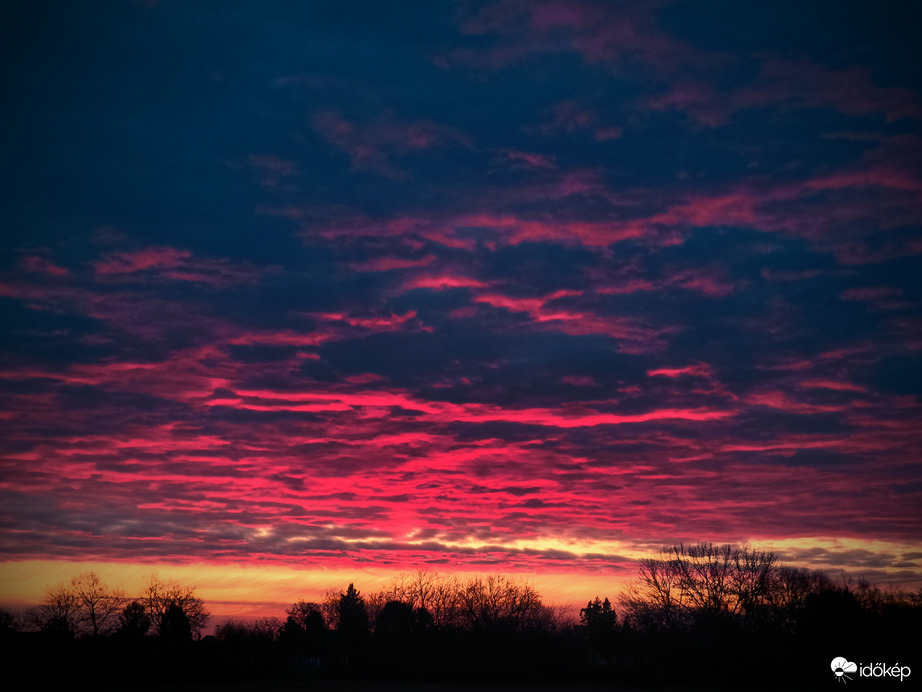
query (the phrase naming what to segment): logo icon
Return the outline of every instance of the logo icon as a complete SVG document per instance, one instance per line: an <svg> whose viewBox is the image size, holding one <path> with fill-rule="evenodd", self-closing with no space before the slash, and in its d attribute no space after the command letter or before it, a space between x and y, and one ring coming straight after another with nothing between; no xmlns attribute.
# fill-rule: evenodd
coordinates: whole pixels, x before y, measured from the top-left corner
<svg viewBox="0 0 922 692"><path fill-rule="evenodd" d="M856 663L847 661L847 659L840 657L835 657L831 663L831 668L835 675L837 682L847 683L848 681L852 679L847 673L857 673L858 667Z"/></svg>

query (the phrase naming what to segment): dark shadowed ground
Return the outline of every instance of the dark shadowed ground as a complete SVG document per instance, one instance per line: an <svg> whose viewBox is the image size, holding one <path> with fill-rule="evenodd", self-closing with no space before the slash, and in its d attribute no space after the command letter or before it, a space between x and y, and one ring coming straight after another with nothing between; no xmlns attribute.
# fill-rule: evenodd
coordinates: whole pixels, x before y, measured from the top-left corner
<svg viewBox="0 0 922 692"><path fill-rule="evenodd" d="M644 692L650 690L663 690L669 692L704 692L711 687L699 685L677 686L622 686L614 684L584 683L541 685L508 685L465 683L413 683L393 681L327 681L260 682L229 684L158 685L141 687L132 686L107 688L111 692L126 690L146 692L235 692L432 692L530 692L534 690L541 692ZM722 690L804 690L815 689L808 686L793 686L788 682L764 683L751 681L742 683L737 687L721 687Z"/></svg>

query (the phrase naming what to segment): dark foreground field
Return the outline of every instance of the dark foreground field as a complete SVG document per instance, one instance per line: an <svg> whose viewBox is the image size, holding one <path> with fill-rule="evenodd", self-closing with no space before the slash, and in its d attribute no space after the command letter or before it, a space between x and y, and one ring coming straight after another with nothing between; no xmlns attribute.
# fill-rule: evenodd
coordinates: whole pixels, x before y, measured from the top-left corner
<svg viewBox="0 0 922 692"><path fill-rule="evenodd" d="M519 684L508 685L465 683L415 683L391 681L341 681L326 680L309 682L225 683L178 685L132 686L104 688L110 692L244 692L647 692L660 689L664 692L704 692L713 688L706 685L625 686L609 683L564 683L523 685ZM751 690L767 692L771 690L790 690L797 692L816 689L814 685L793 685L789 683L769 683L753 681L741 681L738 687L721 687L722 690Z"/></svg>

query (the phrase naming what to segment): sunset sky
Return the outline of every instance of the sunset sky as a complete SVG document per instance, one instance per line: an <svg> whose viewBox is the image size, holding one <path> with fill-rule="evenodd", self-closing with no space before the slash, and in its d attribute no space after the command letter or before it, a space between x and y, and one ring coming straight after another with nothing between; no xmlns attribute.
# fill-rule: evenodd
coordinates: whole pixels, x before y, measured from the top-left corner
<svg viewBox="0 0 922 692"><path fill-rule="evenodd" d="M615 593L643 555L676 541L710 540L775 549L787 564L842 571L901 586L922 583L922 70L918 40L922 11L914 2L612 2L585 0L452 2L36 1L5 11L2 41L0 205L0 604L36 601L46 585L93 567L108 583L132 588L152 572L195 584L216 612L265 612L329 586L373 587L395 573L423 568L445 573L506 573L530 578L549 601L577 602Z"/></svg>

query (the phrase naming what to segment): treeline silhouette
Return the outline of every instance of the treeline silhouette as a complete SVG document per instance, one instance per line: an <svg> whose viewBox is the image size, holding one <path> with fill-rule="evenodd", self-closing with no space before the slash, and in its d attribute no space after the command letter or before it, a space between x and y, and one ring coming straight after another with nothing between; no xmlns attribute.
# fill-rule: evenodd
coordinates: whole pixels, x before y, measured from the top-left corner
<svg viewBox="0 0 922 692"><path fill-rule="evenodd" d="M251 622L229 621L207 630L210 615L193 588L151 577L142 593L131 596L104 584L93 572L48 589L42 603L17 616L1 610L2 645L14 667L28 669L30 682L83 682L93 686L228 680L301 680L342 677L403 680L541 683L550 682L600 681L642 685L698 683L714 687L787 680L792 688L830 682L829 660L838 655L868 661L911 662L922 620L922 592L887 590L863 580L834 579L820 571L782 566L773 553L706 543L673 546L641 561L637 578L614 599L593 597L576 617L560 607L549 606L526 580L500 575L460 578L424 571L399 576L381 591L364 594L353 585L327 591L318 602L297 601L287 609L285 618L262 618Z"/></svg>

